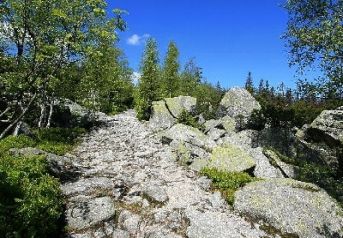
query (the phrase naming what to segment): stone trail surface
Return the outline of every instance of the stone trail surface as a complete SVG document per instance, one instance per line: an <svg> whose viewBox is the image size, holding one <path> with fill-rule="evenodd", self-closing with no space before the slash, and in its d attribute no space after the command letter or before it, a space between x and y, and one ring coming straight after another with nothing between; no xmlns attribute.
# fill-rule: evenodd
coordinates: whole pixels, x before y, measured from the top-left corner
<svg viewBox="0 0 343 238"><path fill-rule="evenodd" d="M66 237L116 237L121 238L130 237L169 238L186 237L193 238L268 237L257 225L243 219L229 207L218 192L211 192L209 188L210 181L204 177L200 177L193 171L181 166L175 161L174 156L169 147L160 143L149 127L137 120L133 111L129 111L115 116L101 116L103 125L84 137L83 141L70 156L74 158L75 164L81 172L81 176L62 185L62 190L67 198L66 215L67 229Z"/></svg>

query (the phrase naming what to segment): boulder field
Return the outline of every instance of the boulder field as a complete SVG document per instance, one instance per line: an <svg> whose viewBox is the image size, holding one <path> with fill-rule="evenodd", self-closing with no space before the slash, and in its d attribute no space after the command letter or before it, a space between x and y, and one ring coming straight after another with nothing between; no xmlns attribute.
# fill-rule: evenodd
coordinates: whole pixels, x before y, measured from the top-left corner
<svg viewBox="0 0 343 238"><path fill-rule="evenodd" d="M263 131L243 130L236 124L247 120L254 109L259 109L260 105L246 90L235 88L225 94L215 119L201 122L203 126L202 130L178 123L179 116L184 111L195 113L196 102L195 98L181 96L176 98L169 98L153 103L151 120L147 122L139 122L132 110L113 116L99 115L100 126L82 138L82 143L72 152L61 158L46 153L51 170L63 181L61 188L66 198L66 237L127 238L133 237L162 238L216 238L261 237L338 238L343 237L343 209L324 190L313 184L296 181L297 166L283 162L274 151L263 148L279 142L277 135L268 128ZM288 139L280 141L292 147L292 151L303 150L318 154L318 161L340 167L342 162L337 154L342 145L342 107L332 111L324 111L312 124L297 131L296 135L285 135ZM233 206L228 205L220 193L212 189L210 180L198 173L203 167L213 168L228 172L246 172L257 179L236 191ZM20 154L44 154L45 152L30 148L11 151ZM331 159L314 152L324 144L324 154L329 154ZM314 140L319 133L321 140Z"/></svg>

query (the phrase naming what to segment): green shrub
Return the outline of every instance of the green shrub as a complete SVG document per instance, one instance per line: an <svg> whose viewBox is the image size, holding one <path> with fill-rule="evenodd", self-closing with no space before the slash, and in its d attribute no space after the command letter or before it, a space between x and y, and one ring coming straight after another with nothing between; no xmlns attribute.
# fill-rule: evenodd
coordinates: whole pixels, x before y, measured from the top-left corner
<svg viewBox="0 0 343 238"><path fill-rule="evenodd" d="M36 145L36 143L32 138L25 136L21 135L16 137L14 136L9 136L1 140L0 141L0 156L5 154L9 149L13 148L17 148L32 147Z"/></svg>
<svg viewBox="0 0 343 238"><path fill-rule="evenodd" d="M41 141L61 142L66 143L74 143L78 137L85 133L87 131L83 128L48 128L44 129L40 129L35 131L38 140Z"/></svg>
<svg viewBox="0 0 343 238"><path fill-rule="evenodd" d="M240 172L229 172L221 171L215 168L208 168L206 167L201 170L201 174L206 176L211 179L213 183L212 185L214 189L218 189L223 195L226 199L227 202L231 205L233 205L234 201L234 195L237 189L241 188L242 187L248 183L259 180L257 178L251 177L248 173Z"/></svg>
<svg viewBox="0 0 343 238"><path fill-rule="evenodd" d="M58 232L61 216L63 212L62 205L63 201L59 185L59 181L48 174L46 161L44 157L38 156L23 158L9 155L8 150L13 148L36 147L52 153L62 155L71 150L77 139L86 130L77 128L75 129L52 128L48 129L42 129L35 131L35 138L23 136L14 137L10 136L0 141L0 237L48 237L55 236Z"/></svg>
<svg viewBox="0 0 343 238"><path fill-rule="evenodd" d="M46 163L45 159L40 156L25 158L12 157L7 155L0 158L0 233L5 237L48 237L56 232L58 228L59 220L63 212L62 205L62 197L58 180L47 174Z"/></svg>
<svg viewBox="0 0 343 238"><path fill-rule="evenodd" d="M248 121L247 127L248 129L259 130L263 130L267 121L262 111L263 110L258 110L254 109Z"/></svg>
<svg viewBox="0 0 343 238"><path fill-rule="evenodd" d="M205 128L204 126L198 123L198 122L188 111L184 110L183 110L179 116L178 121L178 123L184 124L192 127L197 128L200 130L204 130Z"/></svg>

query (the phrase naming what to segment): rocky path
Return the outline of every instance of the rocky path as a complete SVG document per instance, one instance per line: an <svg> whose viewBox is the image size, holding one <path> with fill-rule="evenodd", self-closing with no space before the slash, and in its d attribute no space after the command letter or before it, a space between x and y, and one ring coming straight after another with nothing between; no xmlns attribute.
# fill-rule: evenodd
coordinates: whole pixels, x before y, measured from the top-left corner
<svg viewBox="0 0 343 238"><path fill-rule="evenodd" d="M210 192L209 187L209 180L177 164L173 159L173 155L168 146L162 145L149 128L136 119L133 110L113 117L102 117L103 125L86 136L78 148L70 155L74 158L81 173L80 177L75 181L63 184L62 189L67 199L66 222L68 237L129 237L172 238L181 237L198 238L263 237L267 235L255 225L248 222L233 212L217 192Z"/></svg>

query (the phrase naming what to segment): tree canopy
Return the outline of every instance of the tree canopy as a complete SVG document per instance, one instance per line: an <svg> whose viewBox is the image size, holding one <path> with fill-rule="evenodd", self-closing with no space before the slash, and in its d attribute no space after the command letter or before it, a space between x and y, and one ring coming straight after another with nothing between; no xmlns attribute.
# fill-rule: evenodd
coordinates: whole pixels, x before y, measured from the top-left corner
<svg viewBox="0 0 343 238"><path fill-rule="evenodd" d="M317 66L324 75L317 85L320 93L329 98L343 98L343 8L343 1L339 0L288 0L285 6L289 13L288 29L285 35L290 52L290 64L297 66L300 73L309 68L313 69Z"/></svg>

